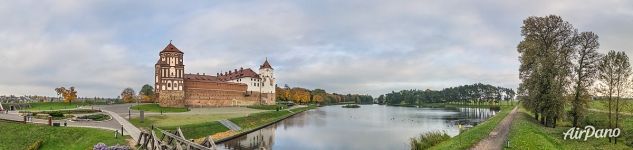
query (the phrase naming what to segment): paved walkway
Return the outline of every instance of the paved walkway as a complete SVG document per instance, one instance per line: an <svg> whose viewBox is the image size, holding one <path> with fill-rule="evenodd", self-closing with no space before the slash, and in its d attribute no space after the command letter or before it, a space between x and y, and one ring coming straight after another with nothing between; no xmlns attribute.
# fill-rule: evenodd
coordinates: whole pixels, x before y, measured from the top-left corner
<svg viewBox="0 0 633 150"><path fill-rule="evenodd" d="M518 114L519 113L516 113L518 109L517 105L510 113L490 132L489 136L478 143L473 147L470 149L475 150L499 150L503 149L503 146L508 135L512 121Z"/></svg>
<svg viewBox="0 0 633 150"><path fill-rule="evenodd" d="M122 125L124 129L134 140L134 141L138 141L141 131L135 126L130 123L130 122L119 115L111 111L103 109L102 111L107 113L111 115L110 116L120 124Z"/></svg>
<svg viewBox="0 0 633 150"><path fill-rule="evenodd" d="M78 121L76 122L64 120L53 120L54 123L59 123L63 126L64 121L66 121L68 126L75 127L84 127L95 128L111 130L115 131L116 130L120 130L121 126L118 122L114 120L110 120L98 122L90 121ZM9 114L1 113L0 114L0 119L11 120L16 121L20 121L20 122L24 120L23 116L19 116L18 111L10 111ZM48 120L42 119L32 118L32 122L31 120L30 123L47 124L48 124Z"/></svg>
<svg viewBox="0 0 633 150"><path fill-rule="evenodd" d="M222 119L224 120L219 120L220 123L231 130L236 131L238 131L242 129L239 126L232 122L226 119Z"/></svg>

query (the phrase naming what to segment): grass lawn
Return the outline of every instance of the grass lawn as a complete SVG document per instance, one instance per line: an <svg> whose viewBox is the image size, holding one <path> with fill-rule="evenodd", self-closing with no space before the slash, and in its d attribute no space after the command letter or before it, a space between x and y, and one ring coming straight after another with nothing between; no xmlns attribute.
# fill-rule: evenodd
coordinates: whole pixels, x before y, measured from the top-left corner
<svg viewBox="0 0 633 150"><path fill-rule="evenodd" d="M501 120L503 120L514 107L515 106L503 105L500 112L491 118L480 124L474 127L463 132L447 141L445 141L437 145L430 148L430 149L449 150L461 150L470 148L481 140L487 137L492 130L496 127Z"/></svg>
<svg viewBox="0 0 633 150"><path fill-rule="evenodd" d="M145 123L140 123L139 118L132 118L131 123L138 127L151 128L152 124L159 128L167 130L173 130L180 127L186 137L190 139L196 139L201 138L218 133L230 130L216 120L227 119L233 122L242 128L241 132L245 132L249 130L278 120L291 114L288 110L281 110L279 111L270 111L248 114L241 113L204 115L180 115L176 114L168 116L167 115L159 116L154 116L146 117ZM312 107L297 108L290 110L294 112L299 112L310 109L315 108L313 105ZM185 121L188 118L192 120ZM237 116L231 117L233 115Z"/></svg>
<svg viewBox="0 0 633 150"><path fill-rule="evenodd" d="M589 103L589 108L591 109L595 109L603 111L608 111L608 101L606 100L591 100ZM620 100L620 112L629 113L633 113L633 100ZM613 108L613 111L615 111L615 108ZM615 103L615 101L612 102Z"/></svg>
<svg viewBox="0 0 633 150"><path fill-rule="evenodd" d="M0 129L3 129L0 133L0 149L15 150L23 149L30 145L38 140L42 140L42 144L41 149L61 149L76 150L92 149L93 145L102 142L109 146L119 144L123 145L127 143L125 139L120 137L117 139L114 138L114 131L100 129L69 127L54 127L32 124L21 124L17 123L0 121Z"/></svg>
<svg viewBox="0 0 633 150"><path fill-rule="evenodd" d="M88 105L87 103L77 102L70 103L60 102L38 102L34 103L30 103L31 106L32 107L25 110L53 110L66 109L70 109L77 108L77 106L81 106Z"/></svg>
<svg viewBox="0 0 633 150"><path fill-rule="evenodd" d="M247 108L257 109L266 110L275 110L279 108L281 109L285 109L288 107L285 105L250 105L252 106L247 106Z"/></svg>
<svg viewBox="0 0 633 150"><path fill-rule="evenodd" d="M140 105L136 105L131 107L131 109L136 110L142 110L148 112L161 112L162 109L162 112L186 112L188 111L187 108L180 108L166 107L162 107L158 105L160 104L142 104Z"/></svg>
<svg viewBox="0 0 633 150"><path fill-rule="evenodd" d="M629 147L623 144L625 140L622 138L618 138L618 144L613 144L609 143L607 138L596 139L592 137L586 140L563 140L563 133L569 130L569 121L562 120L558 125L566 125L561 127L552 128L541 126L532 115L523 109L518 113L522 113L513 121L509 137L511 146L505 149L605 149L612 150L629 149L633 149L633 147ZM607 114L599 112L589 112L587 122L593 124L597 129L602 128L606 128L607 118ZM633 117L629 116L623 116L624 119L620 128L622 131L620 137L631 136L633 133Z"/></svg>

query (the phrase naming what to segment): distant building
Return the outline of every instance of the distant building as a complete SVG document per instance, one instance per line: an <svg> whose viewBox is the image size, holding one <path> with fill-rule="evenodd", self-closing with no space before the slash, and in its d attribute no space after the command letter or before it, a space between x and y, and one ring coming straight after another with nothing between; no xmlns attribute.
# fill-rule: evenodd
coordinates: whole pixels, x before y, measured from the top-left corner
<svg viewBox="0 0 633 150"><path fill-rule="evenodd" d="M257 104L275 104L275 79L272 67L266 58L264 62L259 68L259 74L248 68L241 68L218 73L214 76L204 74L186 74L183 57L184 53L177 48L170 42L159 54L159 59L155 66L155 91L158 99L161 106L172 107L204 107L227 106L239 106Z"/></svg>

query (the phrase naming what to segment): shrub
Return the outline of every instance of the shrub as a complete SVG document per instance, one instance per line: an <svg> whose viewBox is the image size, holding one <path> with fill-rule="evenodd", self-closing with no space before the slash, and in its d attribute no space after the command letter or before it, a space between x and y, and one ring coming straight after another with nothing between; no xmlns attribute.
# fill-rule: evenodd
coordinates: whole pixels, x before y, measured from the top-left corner
<svg viewBox="0 0 633 150"><path fill-rule="evenodd" d="M360 106L355 104L347 104L341 107L345 108L360 108Z"/></svg>
<svg viewBox="0 0 633 150"><path fill-rule="evenodd" d="M449 139L450 139L450 135L449 137L445 132L434 131L423 134L421 134L420 137L416 138L415 137L410 139L410 145L412 150L418 150L427 149L433 146Z"/></svg>
<svg viewBox="0 0 633 150"><path fill-rule="evenodd" d="M101 121L110 119L110 116L109 115L101 114L92 114L94 115L89 115L77 117L80 119L89 119L95 121Z"/></svg>
<svg viewBox="0 0 633 150"><path fill-rule="evenodd" d="M64 114L62 112L56 111L54 112L50 112L49 115L53 117L64 117Z"/></svg>
<svg viewBox="0 0 633 150"><path fill-rule="evenodd" d="M41 140L38 140L36 141L27 147L26 150L39 150L41 146L42 142Z"/></svg>
<svg viewBox="0 0 633 150"><path fill-rule="evenodd" d="M489 109L495 111L500 111L501 109L501 107L499 106L490 106Z"/></svg>

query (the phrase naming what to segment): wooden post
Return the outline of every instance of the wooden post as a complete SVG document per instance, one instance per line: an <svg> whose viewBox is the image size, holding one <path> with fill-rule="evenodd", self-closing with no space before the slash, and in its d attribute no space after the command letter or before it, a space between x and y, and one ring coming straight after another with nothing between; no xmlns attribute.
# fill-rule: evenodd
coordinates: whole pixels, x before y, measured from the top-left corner
<svg viewBox="0 0 633 150"><path fill-rule="evenodd" d="M124 131L123 125L121 125L121 136L123 136L123 129Z"/></svg>
<svg viewBox="0 0 633 150"><path fill-rule="evenodd" d="M140 122L143 123L144 123L144 111L142 110L140 110Z"/></svg>
<svg viewBox="0 0 633 150"><path fill-rule="evenodd" d="M48 116L48 125L51 126L52 126L52 116Z"/></svg>

